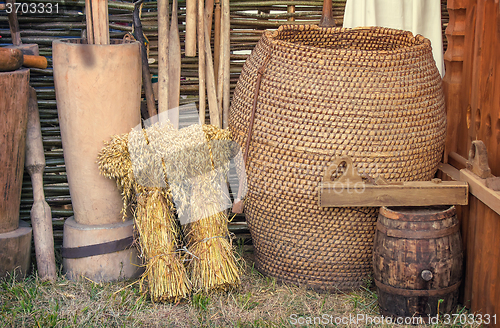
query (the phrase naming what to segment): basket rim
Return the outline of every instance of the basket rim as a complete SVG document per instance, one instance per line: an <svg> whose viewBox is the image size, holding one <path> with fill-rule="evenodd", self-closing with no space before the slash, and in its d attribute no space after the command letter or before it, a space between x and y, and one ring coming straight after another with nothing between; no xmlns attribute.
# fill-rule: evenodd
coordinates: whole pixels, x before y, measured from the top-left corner
<svg viewBox="0 0 500 328"><path fill-rule="evenodd" d="M263 37L268 39L272 43L282 47L293 48L301 51L310 52L322 53L330 55L336 55L345 53L371 55L384 55L389 56L394 55L398 55L410 52L415 52L428 50L431 51L431 41L420 34L415 35L410 31L378 26L371 26L350 28L338 27L321 27L317 25L293 24L285 24L280 26L277 30L267 30L263 32ZM280 33L287 30L302 31L323 31L326 33L335 33L375 31L382 34L392 35L397 34L405 34L410 38L414 40L416 44L406 47L402 47L390 50L372 50L345 48L325 48L301 44L283 40L276 39Z"/></svg>

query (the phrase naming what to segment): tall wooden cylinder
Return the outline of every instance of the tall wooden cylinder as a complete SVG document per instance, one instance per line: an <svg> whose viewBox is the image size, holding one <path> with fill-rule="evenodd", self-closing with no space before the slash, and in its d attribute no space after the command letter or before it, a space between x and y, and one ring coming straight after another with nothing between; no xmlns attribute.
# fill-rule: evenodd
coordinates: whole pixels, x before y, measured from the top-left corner
<svg viewBox="0 0 500 328"><path fill-rule="evenodd" d="M140 122L141 78L141 62L139 42L126 42L119 40L112 40L110 45L94 45L82 44L80 40L55 40L53 44L53 64L56 95L65 162L75 219L77 223L88 225L101 225L121 222L122 199L114 181L100 175L96 161L98 152L113 135L127 133Z"/></svg>
<svg viewBox="0 0 500 328"><path fill-rule="evenodd" d="M463 260L460 231L455 206L434 206L432 207L405 207L381 208L377 224L373 253L374 276L377 289L381 315L388 316L407 317L420 316L426 319L439 313L446 313L454 310L457 305L459 288L462 276L462 264ZM438 305L440 299L444 300Z"/></svg>
<svg viewBox="0 0 500 328"><path fill-rule="evenodd" d="M25 153L28 107L29 73L29 69L22 69L10 72L4 72L0 73L0 233L5 233L18 229L19 223L19 212Z"/></svg>
<svg viewBox="0 0 500 328"><path fill-rule="evenodd" d="M26 135L28 115L29 69L20 69L15 71L0 73L0 278L15 271L16 276L23 277L28 273L30 265L31 243L32 230L27 223L19 220L20 201L25 159Z"/></svg>

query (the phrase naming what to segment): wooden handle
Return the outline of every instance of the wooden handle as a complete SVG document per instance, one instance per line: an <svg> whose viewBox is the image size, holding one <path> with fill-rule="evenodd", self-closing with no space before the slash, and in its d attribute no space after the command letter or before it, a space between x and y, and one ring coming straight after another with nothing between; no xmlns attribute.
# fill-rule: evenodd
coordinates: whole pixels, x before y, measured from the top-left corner
<svg viewBox="0 0 500 328"><path fill-rule="evenodd" d="M31 177L33 189L33 194L34 202L31 211L31 221L34 239L38 273L42 280L55 280L57 277L56 272L54 247L51 210L45 199L43 185L43 173L45 166L45 161L37 102L36 91L30 87L30 92L28 110L28 119L26 139L26 155L25 166Z"/></svg>
<svg viewBox="0 0 500 328"><path fill-rule="evenodd" d="M197 0L186 0L186 16L185 39L185 55L188 57L196 57L196 35L197 25L196 21L197 15Z"/></svg>
<svg viewBox="0 0 500 328"><path fill-rule="evenodd" d="M340 157L335 158L331 165L326 169L323 178L323 182L333 182L332 175L336 172L338 168L342 163L346 163L346 167L343 175L336 181L340 183L346 182L347 183L357 183L363 181L361 177L358 173L353 163L351 158L345 155Z"/></svg>
<svg viewBox="0 0 500 328"><path fill-rule="evenodd" d="M23 58L23 66L43 69L47 68L47 60L46 58L42 56L24 55Z"/></svg>
<svg viewBox="0 0 500 328"><path fill-rule="evenodd" d="M333 18L332 5L332 0L324 0L323 4L322 17L320 21L319 26L324 27L336 27L335 19Z"/></svg>
<svg viewBox="0 0 500 328"><path fill-rule="evenodd" d="M12 39L12 43L14 46L18 46L22 44L21 43L20 30L16 12L15 10L10 10L12 11L8 14L8 18L10 29ZM9 3L13 6L10 8L16 8L15 5L15 1L13 0L7 0L6 3Z"/></svg>

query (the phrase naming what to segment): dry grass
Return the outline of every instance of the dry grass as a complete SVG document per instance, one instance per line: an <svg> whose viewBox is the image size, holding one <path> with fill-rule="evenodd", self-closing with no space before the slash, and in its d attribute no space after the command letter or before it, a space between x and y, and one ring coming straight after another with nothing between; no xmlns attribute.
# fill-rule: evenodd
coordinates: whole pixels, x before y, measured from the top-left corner
<svg viewBox="0 0 500 328"><path fill-rule="evenodd" d="M148 296L141 293L137 282L131 281L99 284L87 280L72 282L60 276L56 283L42 283L35 275L16 283L11 277L0 281L0 327L292 327L294 315L301 318L324 316L345 317L361 315L379 316L376 295L368 288L352 293L345 294L319 293L301 287L279 284L272 278L262 276L253 266L252 254L244 253L242 282L239 288L231 291L217 294L196 294L177 304L162 304L152 303ZM367 327L364 321L357 324L348 324L347 327ZM335 326L317 324L306 327ZM393 325L376 325L382 327L393 327ZM446 327L440 324L433 327Z"/></svg>

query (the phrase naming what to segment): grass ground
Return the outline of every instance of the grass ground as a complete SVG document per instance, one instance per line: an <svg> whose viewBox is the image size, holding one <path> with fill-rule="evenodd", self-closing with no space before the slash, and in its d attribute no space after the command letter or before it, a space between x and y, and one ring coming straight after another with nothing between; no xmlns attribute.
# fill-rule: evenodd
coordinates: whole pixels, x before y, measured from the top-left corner
<svg viewBox="0 0 500 328"><path fill-rule="evenodd" d="M97 283L87 280L72 282L60 276L55 283L41 282L36 275L32 275L21 281L16 281L12 276L0 281L0 327L295 327L331 327L335 326L352 327L393 327L393 324L381 324L377 321L380 316L377 305L377 294L368 286L354 293L319 293L297 286L277 284L275 279L263 276L254 267L252 254L246 253L244 257L242 283L240 288L229 292L211 295L195 294L189 299L179 304L156 304L151 302L147 295L141 294L138 283L131 281L108 283ZM436 327L462 327L462 325L445 325L441 323L432 325ZM345 317L343 325L340 320Z"/></svg>

